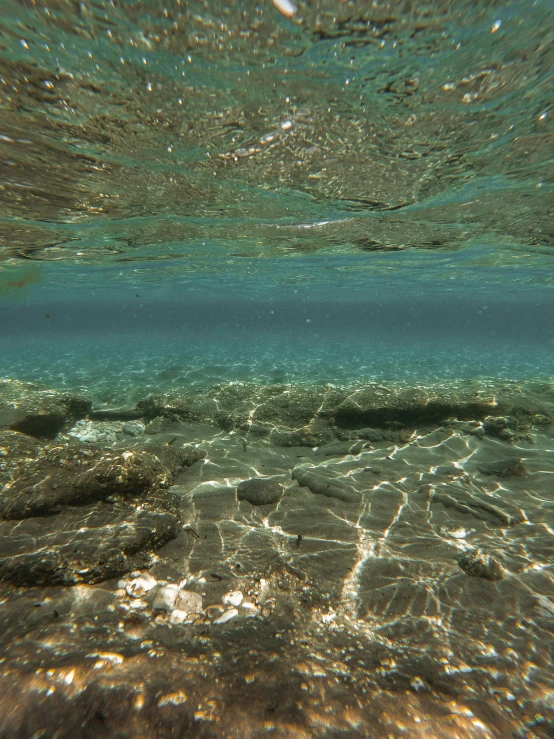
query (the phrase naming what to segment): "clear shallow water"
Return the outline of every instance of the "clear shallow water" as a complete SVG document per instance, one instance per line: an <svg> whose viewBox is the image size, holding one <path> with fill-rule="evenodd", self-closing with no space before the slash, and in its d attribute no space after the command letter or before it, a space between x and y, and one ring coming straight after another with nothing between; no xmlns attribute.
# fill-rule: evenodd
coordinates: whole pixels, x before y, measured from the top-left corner
<svg viewBox="0 0 554 739"><path fill-rule="evenodd" d="M39 575L0 584L4 635L0 736L197 736L368 737L429 736L542 739L553 735L552 433L550 428L554 338L552 190L554 6L551 0L414 4L404 0L300 3L290 19L270 3L159 0L3 0L0 10L0 376L89 397L95 408L126 408L127 416L66 418L54 439L30 434L38 405L61 395L6 382L0 395L1 571L11 568L18 546ZM172 540L136 517L160 504L165 488L149 490L144 508L123 495L58 507L56 495L75 496L83 466L130 465L138 453L159 457L176 498L167 503ZM204 600L199 620L184 625L153 605L163 583L182 584ZM3 504L22 488L24 497L48 492L47 515L12 521ZM281 485L278 503L259 506L239 495L239 485L261 477ZM138 567L157 581L143 601L130 594L129 571ZM219 625L226 591L239 591L252 606ZM120 550L122 581L90 578L89 560L102 568ZM458 563L461 555L494 564L501 580L469 572ZM175 458L190 453L189 443L205 458L175 472ZM4 428L25 412L30 417L25 434ZM74 573L73 588L51 585L60 571ZM319 412L339 402L336 418Z"/></svg>

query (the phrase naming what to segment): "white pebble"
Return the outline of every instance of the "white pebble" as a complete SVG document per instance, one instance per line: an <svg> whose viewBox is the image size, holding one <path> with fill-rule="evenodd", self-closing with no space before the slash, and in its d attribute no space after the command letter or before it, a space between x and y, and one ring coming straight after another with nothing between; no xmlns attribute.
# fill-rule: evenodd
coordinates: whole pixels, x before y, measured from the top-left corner
<svg viewBox="0 0 554 739"><path fill-rule="evenodd" d="M238 616L238 611L235 607L226 611L218 618L213 621L214 624L223 624Z"/></svg>
<svg viewBox="0 0 554 739"><path fill-rule="evenodd" d="M181 624L187 619L188 613L185 611L178 609L174 609L171 613L168 621L172 624Z"/></svg>
<svg viewBox="0 0 554 739"><path fill-rule="evenodd" d="M455 529L450 529L446 527L441 527L440 531L442 535L446 536L450 538L459 539L465 539L468 533L463 527L459 527Z"/></svg>
<svg viewBox="0 0 554 739"><path fill-rule="evenodd" d="M196 592L184 590L179 590L175 603L175 607L188 613L202 611L202 596Z"/></svg>
<svg viewBox="0 0 554 739"><path fill-rule="evenodd" d="M273 4L280 13L287 18L291 18L297 11L296 6L289 0L272 0Z"/></svg>
<svg viewBox="0 0 554 739"><path fill-rule="evenodd" d="M243 595L241 591L233 591L224 594L222 598L222 602L227 605L235 606L240 606L243 600Z"/></svg>
<svg viewBox="0 0 554 739"><path fill-rule="evenodd" d="M157 585L157 580L147 573L141 575L140 575L127 584L126 591L128 595L135 598L139 598L147 592L148 592Z"/></svg>
<svg viewBox="0 0 554 739"><path fill-rule="evenodd" d="M537 600L538 610L540 615L547 618L554 618L554 603L546 596L540 595L535 596Z"/></svg>
<svg viewBox="0 0 554 739"><path fill-rule="evenodd" d="M173 611L179 591L178 585L166 585L159 590L154 600L153 609L160 610Z"/></svg>

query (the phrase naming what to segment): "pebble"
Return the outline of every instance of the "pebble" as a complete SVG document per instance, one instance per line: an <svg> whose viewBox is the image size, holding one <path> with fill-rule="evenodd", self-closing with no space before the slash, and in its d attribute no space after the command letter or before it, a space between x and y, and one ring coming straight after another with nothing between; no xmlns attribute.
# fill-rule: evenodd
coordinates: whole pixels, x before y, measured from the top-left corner
<svg viewBox="0 0 554 739"><path fill-rule="evenodd" d="M184 623L188 616L188 614L185 610L175 609L171 613L169 619L170 623L175 625Z"/></svg>
<svg viewBox="0 0 554 739"><path fill-rule="evenodd" d="M463 527L459 527L455 529L450 529L446 527L441 527L440 532L441 534L450 538L459 539L464 539L469 534Z"/></svg>
<svg viewBox="0 0 554 739"><path fill-rule="evenodd" d="M123 428L123 432L127 435L134 437L140 436L144 431L144 426L139 423L135 422L127 422Z"/></svg>
<svg viewBox="0 0 554 739"><path fill-rule="evenodd" d="M126 585L126 591L128 595L134 598L139 598L152 589L157 585L156 579L148 573L142 574L139 573L139 577L134 577L134 579Z"/></svg>
<svg viewBox="0 0 554 739"><path fill-rule="evenodd" d="M222 602L226 605L230 605L235 607L240 606L242 602L244 597L242 591L232 591L224 594L222 598Z"/></svg>
<svg viewBox="0 0 554 739"><path fill-rule="evenodd" d="M202 611L202 596L196 592L184 590L179 590L175 602L175 607L188 613L197 612Z"/></svg>
<svg viewBox="0 0 554 739"><path fill-rule="evenodd" d="M178 585L166 585L159 590L154 600L153 607L156 610L163 610L170 611L174 610L175 604L179 590Z"/></svg>
<svg viewBox="0 0 554 739"><path fill-rule="evenodd" d="M187 701L188 699L187 695L182 691L178 691L173 693L163 695L159 700L157 706L159 709L167 705L178 705Z"/></svg>
<svg viewBox="0 0 554 739"><path fill-rule="evenodd" d="M469 576L482 578L492 581L498 581L502 579L505 573L503 567L490 554L485 551L477 549L478 550L468 551L461 556L458 560L459 567Z"/></svg>
<svg viewBox="0 0 554 739"><path fill-rule="evenodd" d="M214 624L223 624L238 616L238 611L235 607L226 611L218 618L213 621Z"/></svg>
<svg viewBox="0 0 554 739"><path fill-rule="evenodd" d="M206 609L206 615L211 619L219 618L219 617L225 610L224 606L217 604L210 604Z"/></svg>
<svg viewBox="0 0 554 739"><path fill-rule="evenodd" d="M275 7L284 17L289 18L293 17L297 11L296 6L289 0L272 0Z"/></svg>

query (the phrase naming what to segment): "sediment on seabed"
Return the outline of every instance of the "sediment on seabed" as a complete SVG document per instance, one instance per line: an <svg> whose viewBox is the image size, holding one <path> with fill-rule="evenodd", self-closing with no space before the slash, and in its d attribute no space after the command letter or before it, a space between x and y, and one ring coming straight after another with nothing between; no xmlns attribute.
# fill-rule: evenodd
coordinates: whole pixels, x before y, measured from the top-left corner
<svg viewBox="0 0 554 739"><path fill-rule="evenodd" d="M553 580L554 502L551 484L554 386L549 379L521 383L489 380L416 386L365 383L349 386L223 384L147 396L136 388L108 404L91 392L69 393L7 379L0 383L0 612L3 619L0 736L239 736L328 737L428 735L470 737L553 736L554 726L549 717L553 680L554 585Z"/></svg>

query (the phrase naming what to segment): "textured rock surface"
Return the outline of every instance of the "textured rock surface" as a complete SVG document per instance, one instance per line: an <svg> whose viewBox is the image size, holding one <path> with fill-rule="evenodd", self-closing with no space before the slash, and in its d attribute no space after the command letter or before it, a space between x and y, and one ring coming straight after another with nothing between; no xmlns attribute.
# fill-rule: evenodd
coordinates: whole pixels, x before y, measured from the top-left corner
<svg viewBox="0 0 554 739"><path fill-rule="evenodd" d="M8 450L0 476L3 486L0 495L0 579L9 579L19 584L94 582L118 575L148 562L152 552L177 534L180 528L177 500L168 492L169 473L155 456L145 451L112 453L63 447L30 446L23 435L6 431L0 439ZM29 455L23 460L14 454L23 450Z"/></svg>
<svg viewBox="0 0 554 739"><path fill-rule="evenodd" d="M335 439L379 441L384 440L406 442L417 425L435 426L447 423L466 423L466 433L489 435L509 441L525 436L534 424L547 424L551 422L552 400L542 394L540 385L528 389L524 399L517 383L462 382L415 388L401 385L385 385L368 382L353 387L288 385L259 385L239 382L190 391L174 392L149 396L139 401L136 408L150 422L147 433L164 428L163 419L167 422L211 423L227 431L236 430L258 437L268 437L276 446L319 446Z"/></svg>
<svg viewBox="0 0 554 739"><path fill-rule="evenodd" d="M502 739L528 727L540 739L549 736L535 718L548 714L553 670L554 598L552 552L554 517L551 482L552 437L547 426L520 411L536 402L520 396L517 415L512 407L494 411L496 418L518 418L518 441L484 429L484 418L433 420L406 427L401 421L342 425L316 415L305 426L279 425L297 445L276 446L268 421L257 421L253 391L232 387L213 402L213 416L180 420L178 414L157 417L158 427L135 438L123 434L124 419L86 421L92 443L59 433L55 446L15 431L0 431L1 502L6 518L0 522L1 562L0 602L2 669L3 722L12 736L37 734L45 727L62 727L77 734L229 735L240 725L245 735L263 734L269 721L284 738L300 727L308 736L394 736L444 733ZM523 474L502 475L507 459L525 467ZM265 501L280 486L280 497L270 504L254 505L245 496ZM286 422L305 421L295 405ZM106 577L137 569L119 582ZM263 412L282 414L269 400ZM306 443L319 436L326 441L311 448ZM52 587L49 583L77 583L73 588ZM333 409L347 399L334 396ZM243 403L240 417L231 405ZM202 394L198 406L212 401Z"/></svg>
<svg viewBox="0 0 554 739"><path fill-rule="evenodd" d="M91 401L84 396L40 388L30 383L8 380L0 380L0 428L5 427L39 438L53 438L61 431L69 427L76 419L84 417L92 407Z"/></svg>
<svg viewBox="0 0 554 739"><path fill-rule="evenodd" d="M493 581L501 580L504 576L504 570L498 561L489 553L479 550L475 550L463 554L458 560L458 564L465 573L473 577L478 577Z"/></svg>
<svg viewBox="0 0 554 739"><path fill-rule="evenodd" d="M281 498L283 491L283 484L276 479L268 478L254 478L244 481L239 484L237 488L237 496L238 500L246 500L253 505L264 505L277 503Z"/></svg>

